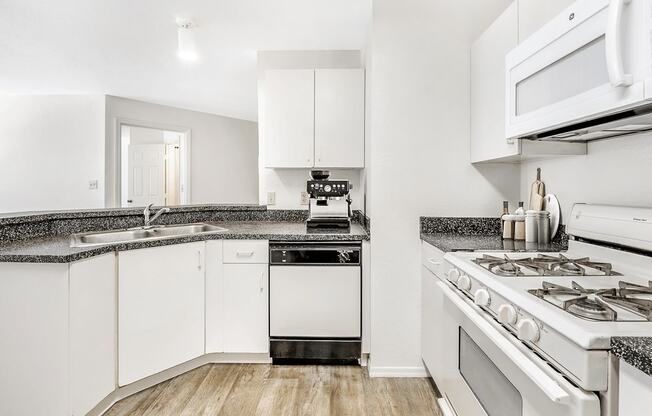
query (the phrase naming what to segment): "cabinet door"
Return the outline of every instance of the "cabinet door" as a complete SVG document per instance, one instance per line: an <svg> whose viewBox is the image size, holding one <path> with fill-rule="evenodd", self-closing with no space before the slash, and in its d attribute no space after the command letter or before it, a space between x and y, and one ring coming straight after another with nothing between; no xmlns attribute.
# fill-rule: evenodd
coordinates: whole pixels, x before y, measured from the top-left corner
<svg viewBox="0 0 652 416"><path fill-rule="evenodd" d="M652 377L626 362L620 359L618 395L618 404L619 408L618 415L623 416L633 416L650 414L649 410L652 406Z"/></svg>
<svg viewBox="0 0 652 416"><path fill-rule="evenodd" d="M70 414L69 405L69 348L68 331L69 327L68 310L68 264L56 264L0 263L0 415L23 416L66 416Z"/></svg>
<svg viewBox="0 0 652 416"><path fill-rule="evenodd" d="M70 264L70 354L71 412L73 416L81 416L87 414L90 410L116 388L115 372L116 360L116 282L115 253L105 255Z"/></svg>
<svg viewBox="0 0 652 416"><path fill-rule="evenodd" d="M224 264L224 351L239 353L268 353L268 264Z"/></svg>
<svg viewBox="0 0 652 416"><path fill-rule="evenodd" d="M315 69L315 166L327 168L364 168L364 101L365 79L364 69Z"/></svg>
<svg viewBox="0 0 652 416"><path fill-rule="evenodd" d="M308 168L314 166L314 70L269 70L265 72L263 92L264 96L261 118L263 129L266 159L265 166L271 168Z"/></svg>
<svg viewBox="0 0 652 416"><path fill-rule="evenodd" d="M575 0L518 0L519 28L519 42L522 42L539 29L572 4Z"/></svg>
<svg viewBox="0 0 652 416"><path fill-rule="evenodd" d="M471 163L487 161L513 156L519 153L518 141L507 143L505 129L505 81L505 56L512 49L517 46L518 36L518 16L516 3L512 3L506 10L476 41L472 46L471 51Z"/></svg>
<svg viewBox="0 0 652 416"><path fill-rule="evenodd" d="M439 381L441 374L440 366L439 364L442 356L439 337L441 325L438 321L441 317L441 310L443 299L441 294L436 285L438 278L426 267L422 265L421 273L421 356L428 371L435 381Z"/></svg>
<svg viewBox="0 0 652 416"><path fill-rule="evenodd" d="M120 387L197 357L204 353L204 242L187 244L168 246L121 252L119 256L119 300L118 304L119 352L119 368L118 377Z"/></svg>
<svg viewBox="0 0 652 416"><path fill-rule="evenodd" d="M223 240L206 241L206 283L205 287L206 293L206 337L205 341L206 345L206 353L218 353L224 351L223 338L224 329L223 324L223 253Z"/></svg>

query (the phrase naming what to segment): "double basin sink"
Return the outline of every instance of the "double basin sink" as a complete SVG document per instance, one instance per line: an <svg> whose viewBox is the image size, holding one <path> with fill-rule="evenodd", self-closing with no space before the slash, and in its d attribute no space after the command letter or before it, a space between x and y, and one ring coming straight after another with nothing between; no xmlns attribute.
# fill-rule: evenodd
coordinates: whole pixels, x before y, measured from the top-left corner
<svg viewBox="0 0 652 416"><path fill-rule="evenodd" d="M209 233L216 233L228 231L226 228L204 223L195 223L191 224L186 224L162 226L156 226L119 230L106 231L83 233L73 235L71 241L71 247L84 247L142 241L174 238Z"/></svg>

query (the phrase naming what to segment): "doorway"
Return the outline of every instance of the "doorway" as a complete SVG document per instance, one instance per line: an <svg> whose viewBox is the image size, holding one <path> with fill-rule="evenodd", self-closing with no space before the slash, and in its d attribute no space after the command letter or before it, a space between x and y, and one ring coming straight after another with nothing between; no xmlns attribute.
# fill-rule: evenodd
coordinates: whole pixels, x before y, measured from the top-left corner
<svg viewBox="0 0 652 416"><path fill-rule="evenodd" d="M187 150L189 139L189 132L168 130L140 125L120 124L121 175L120 182L122 207L139 207L151 204L158 206L171 206L188 204L188 192L189 178L187 164Z"/></svg>

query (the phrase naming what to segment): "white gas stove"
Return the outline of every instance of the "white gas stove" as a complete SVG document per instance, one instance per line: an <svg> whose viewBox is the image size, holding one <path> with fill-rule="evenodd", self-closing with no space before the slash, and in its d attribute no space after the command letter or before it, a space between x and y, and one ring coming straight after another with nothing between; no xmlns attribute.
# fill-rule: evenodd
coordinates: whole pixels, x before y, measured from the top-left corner
<svg viewBox="0 0 652 416"><path fill-rule="evenodd" d="M489 343L482 349L485 338L504 351L514 347L512 358L520 350L531 362L514 358L512 362L533 380L539 391L558 407L548 409L560 415L615 415L614 370L615 361L610 356L611 338L621 336L652 336L652 210L576 204L567 228L571 238L567 253L547 253L458 252L445 254L444 275L447 281L439 283L449 302L444 302L447 318L458 322L459 372L462 372L462 345L468 332L473 344L486 353L491 350ZM508 363L502 369L498 354L493 361L510 383L519 390L519 373L509 376ZM547 375L532 376L530 364L544 370ZM545 407L521 414L540 415ZM470 415L476 412L465 404L461 406ZM465 388L474 388L463 374ZM474 398L482 401L482 393L474 392ZM465 329L465 320L476 322ZM509 414L507 410L497 405L500 413ZM456 401L470 399L463 394ZM461 395L452 387L452 396ZM492 413L481 403L487 415ZM451 313L447 309L456 309L457 314ZM541 382L547 376L550 380Z"/></svg>

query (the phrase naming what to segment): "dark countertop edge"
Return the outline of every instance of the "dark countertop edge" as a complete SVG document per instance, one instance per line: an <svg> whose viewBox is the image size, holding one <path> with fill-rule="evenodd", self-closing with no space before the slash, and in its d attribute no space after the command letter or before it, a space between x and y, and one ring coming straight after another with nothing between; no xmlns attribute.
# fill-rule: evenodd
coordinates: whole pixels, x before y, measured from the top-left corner
<svg viewBox="0 0 652 416"><path fill-rule="evenodd" d="M0 214L0 226L18 224L29 223L62 219L76 219L104 217L114 217L138 215L142 214L144 207L137 207L133 208L103 208L83 210L72 210L14 213ZM204 205L184 205L169 207L172 213L176 213L209 211L268 211L267 205L243 204L206 204ZM156 210L161 207L155 207Z"/></svg>
<svg viewBox="0 0 652 416"><path fill-rule="evenodd" d="M566 250L568 248L562 243L554 242L544 247L540 247L522 250L510 250L503 247L481 248L475 248L470 246L462 247L453 247L442 241L434 241L438 239L442 240L445 239L462 238L466 239L481 238L494 239L503 241L499 235L460 234L456 233L422 233L420 235L420 240L435 247L444 252L467 251L476 251L480 252L485 251L494 251L517 252L527 253L528 252L561 252Z"/></svg>
<svg viewBox="0 0 652 416"><path fill-rule="evenodd" d="M613 337L611 340L611 353L646 374L652 377L652 337Z"/></svg>
<svg viewBox="0 0 652 416"><path fill-rule="evenodd" d="M113 252L126 251L138 249L213 240L259 240L282 241L369 241L369 234L268 234L246 233L220 234L209 234L189 236L159 240L150 240L102 246L92 247L79 252L63 255L13 254L0 254L0 263L69 263Z"/></svg>

